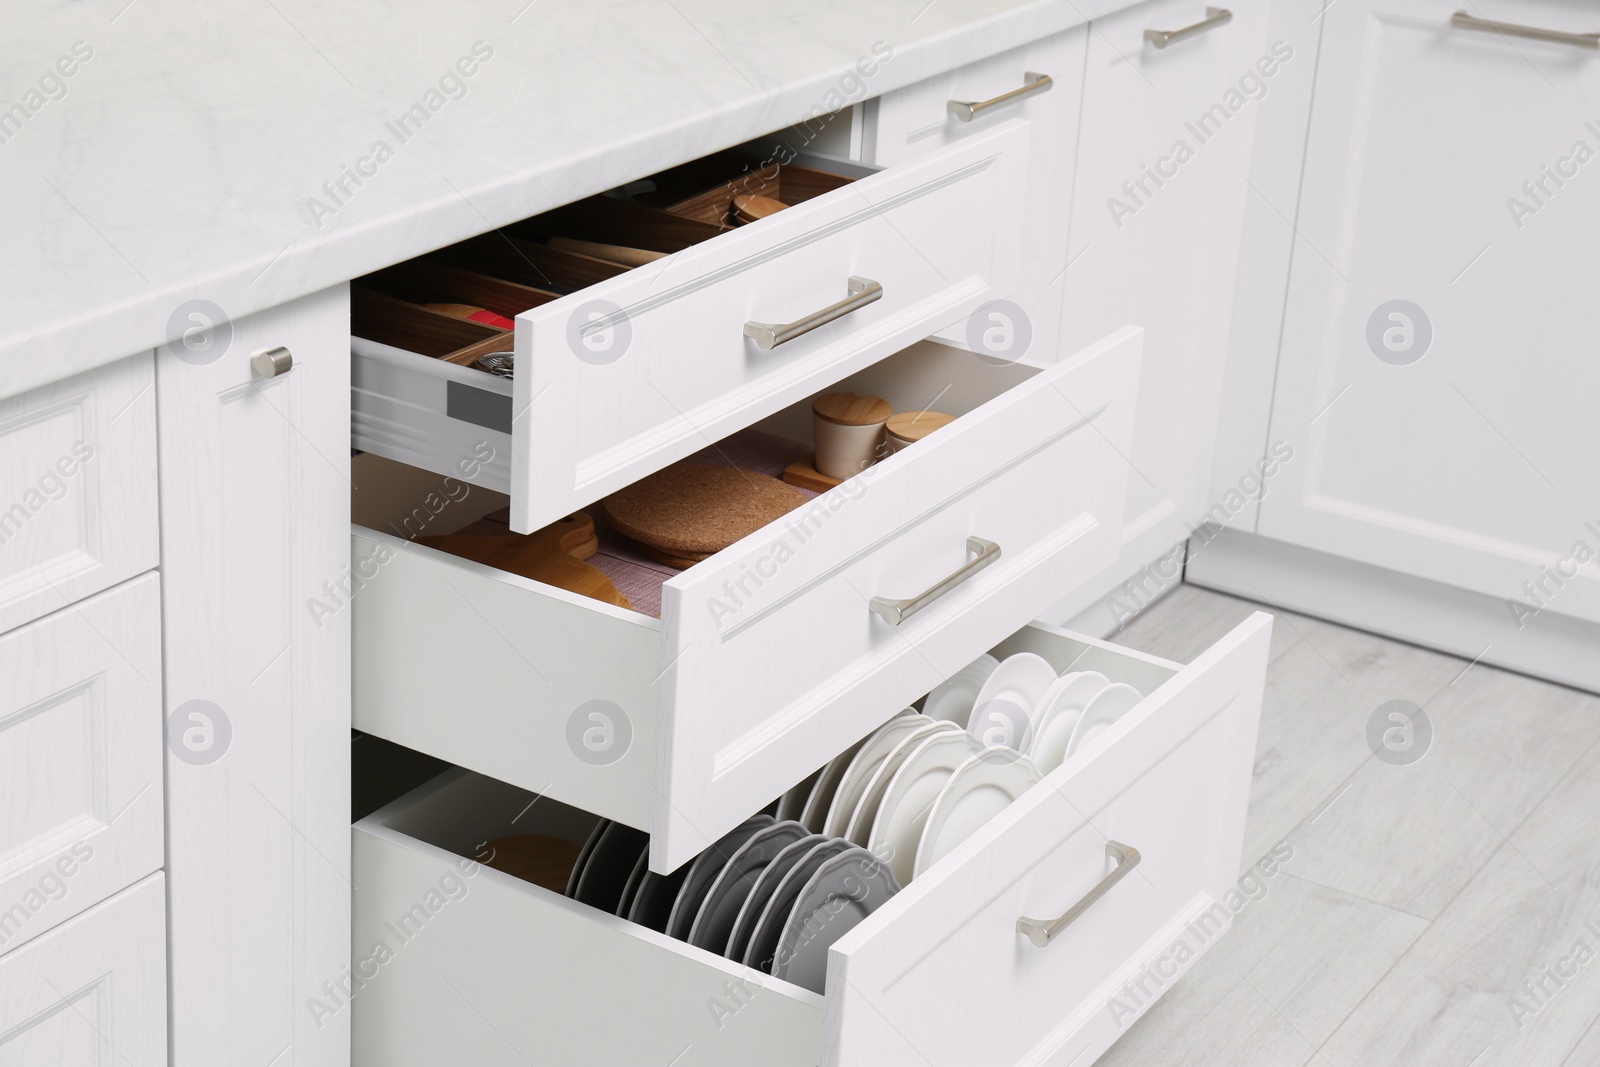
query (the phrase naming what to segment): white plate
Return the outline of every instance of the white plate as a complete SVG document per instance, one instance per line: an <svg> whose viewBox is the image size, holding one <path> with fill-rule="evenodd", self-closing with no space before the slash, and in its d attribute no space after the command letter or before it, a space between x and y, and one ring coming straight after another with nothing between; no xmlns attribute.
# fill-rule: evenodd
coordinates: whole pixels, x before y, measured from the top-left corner
<svg viewBox="0 0 1600 1067"><path fill-rule="evenodd" d="M1027 756L1018 756L1012 749L997 746L971 756L949 778L927 817L917 846L912 878L917 877L973 834L1043 777L1039 769Z"/></svg>
<svg viewBox="0 0 1600 1067"><path fill-rule="evenodd" d="M774 817L777 821L798 821L805 805L822 771L821 767L784 793L777 802Z"/></svg>
<svg viewBox="0 0 1600 1067"><path fill-rule="evenodd" d="M1006 657L984 683L976 699L967 729L983 746L1004 745L1025 752L1032 736L1033 712L1057 677L1057 672L1046 660L1036 654L1023 652Z"/></svg>
<svg viewBox="0 0 1600 1067"><path fill-rule="evenodd" d="M861 796L882 759L910 732L934 720L907 708L870 735L850 762L830 802L822 831L828 837L843 836Z"/></svg>
<svg viewBox="0 0 1600 1067"><path fill-rule="evenodd" d="M1137 689L1124 683L1113 683L1096 695L1085 708L1074 729L1067 751L1068 759L1098 737L1124 714L1136 707L1143 698Z"/></svg>
<svg viewBox="0 0 1600 1067"><path fill-rule="evenodd" d="M873 735L865 737L836 756L820 771L797 819L813 833L819 833L824 829L830 804L855 756ZM901 716L910 716L908 708Z"/></svg>
<svg viewBox="0 0 1600 1067"><path fill-rule="evenodd" d="M773 967L773 975L822 995L829 948L901 889L889 870L870 853L860 848L853 848L826 859L802 888L782 930Z"/></svg>
<svg viewBox="0 0 1600 1067"><path fill-rule="evenodd" d="M967 726L979 693L989 677L999 666L999 661L986 652L928 693L923 703L923 712L931 718L955 722L963 728Z"/></svg>
<svg viewBox="0 0 1600 1067"><path fill-rule="evenodd" d="M1035 714L1033 735L1028 754L1042 773L1047 774L1064 761L1074 729L1083 710L1093 698L1111 683L1106 676L1093 670L1063 674L1046 694Z"/></svg>
<svg viewBox="0 0 1600 1067"><path fill-rule="evenodd" d="M934 720L924 724L903 737L878 765L869 779L851 816L843 837L852 843L865 847L869 839L873 822L889 783L902 762L924 741L937 734L964 733L956 724L942 720Z"/></svg>
<svg viewBox="0 0 1600 1067"><path fill-rule="evenodd" d="M917 849L926 820L935 800L956 769L982 749L965 730L932 735L919 743L900 764L888 784L872 823L867 842L869 851L889 866L897 881L903 885L911 881Z"/></svg>

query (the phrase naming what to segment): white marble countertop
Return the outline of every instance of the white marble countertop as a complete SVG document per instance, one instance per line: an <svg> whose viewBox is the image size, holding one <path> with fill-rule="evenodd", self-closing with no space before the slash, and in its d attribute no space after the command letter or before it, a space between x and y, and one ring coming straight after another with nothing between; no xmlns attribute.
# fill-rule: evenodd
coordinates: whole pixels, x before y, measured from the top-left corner
<svg viewBox="0 0 1600 1067"><path fill-rule="evenodd" d="M49 0L7 17L0 64L0 398L161 344L182 332L175 313L192 299L210 300L233 319L798 121L825 103L865 99L1128 6L1128 0L351 0L345 1ZM854 67L879 41L893 52L862 80ZM403 130L395 123L419 103L428 117Z"/></svg>

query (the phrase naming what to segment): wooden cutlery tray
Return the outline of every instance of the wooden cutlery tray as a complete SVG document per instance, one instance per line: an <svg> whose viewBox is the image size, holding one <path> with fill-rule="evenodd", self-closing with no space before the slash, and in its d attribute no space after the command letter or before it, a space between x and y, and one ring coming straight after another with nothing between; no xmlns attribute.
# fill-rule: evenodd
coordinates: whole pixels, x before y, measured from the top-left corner
<svg viewBox="0 0 1600 1067"><path fill-rule="evenodd" d="M481 355L513 349L512 331L466 320L426 306L442 303L482 308L508 318L629 271L647 261L691 247L738 226L733 199L743 194L765 197L792 206L850 184L854 179L799 165L773 163L733 150L697 160L625 187L628 191L590 197L353 281L352 286L352 332L353 336L470 368Z"/></svg>

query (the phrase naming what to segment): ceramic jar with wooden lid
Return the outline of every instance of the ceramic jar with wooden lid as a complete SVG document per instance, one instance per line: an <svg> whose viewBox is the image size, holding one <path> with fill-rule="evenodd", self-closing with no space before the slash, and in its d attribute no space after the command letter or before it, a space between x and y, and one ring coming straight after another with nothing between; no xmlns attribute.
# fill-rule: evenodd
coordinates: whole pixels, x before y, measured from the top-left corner
<svg viewBox="0 0 1600 1067"><path fill-rule="evenodd" d="M813 401L816 470L827 477L842 480L853 476L877 460L886 424L892 412L890 402L878 397L839 392L824 395Z"/></svg>
<svg viewBox="0 0 1600 1067"><path fill-rule="evenodd" d="M893 414L886 422L887 442L891 452L897 452L913 444L929 434L953 421L956 416L934 411L911 411Z"/></svg>

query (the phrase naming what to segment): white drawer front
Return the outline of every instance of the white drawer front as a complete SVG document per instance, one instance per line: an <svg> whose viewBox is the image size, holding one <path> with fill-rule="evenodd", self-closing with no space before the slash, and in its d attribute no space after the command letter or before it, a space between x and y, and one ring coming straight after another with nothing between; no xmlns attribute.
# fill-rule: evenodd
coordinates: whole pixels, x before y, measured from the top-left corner
<svg viewBox="0 0 1600 1067"><path fill-rule="evenodd" d="M668 871L770 800L774 785L795 783L899 707L915 699L1109 562L1119 541L1125 482L1121 458L1131 437L1141 332L1130 328L1008 391L930 437L667 583L664 594L657 786L672 802L657 806L652 825L652 866ZM896 626L871 611L870 598L908 599L934 587L969 563L969 537L998 544L1001 557Z"/></svg>
<svg viewBox="0 0 1600 1067"><path fill-rule="evenodd" d="M161 867L163 860L163 786L159 578L151 573L0 637L0 924L0 952L9 951Z"/></svg>
<svg viewBox="0 0 1600 1067"><path fill-rule="evenodd" d="M155 417L152 358L148 353L0 402L0 632L30 621L157 565L158 541Z"/></svg>
<svg viewBox="0 0 1600 1067"><path fill-rule="evenodd" d="M815 392L966 315L985 300L1010 294L1022 216L1009 208L1021 186L1030 133L1027 122L1009 122L950 147L789 208L753 227L740 229L518 315L513 390L512 527L532 531ZM746 322L789 323L844 299L853 275L881 284L881 299L767 352L742 335ZM605 362L576 355L572 332L597 302L616 309L628 342Z"/></svg>
<svg viewBox="0 0 1600 1067"><path fill-rule="evenodd" d="M1072 758L884 906L881 912L837 943L829 959L827 1029L845 1066L1091 1063L1232 921L1222 899L1237 875L1270 634L1270 617L1257 613L1111 728L1087 762ZM1052 919L1065 912L1113 870L1107 839L1137 848L1142 861L1049 944L1038 948L1016 930L1018 918ZM1036 629L1006 647L1036 651L1066 667ZM1130 996L1122 986L1151 966L1159 966L1160 984ZM945 1010L954 989L963 990L960 1011ZM1097 669L1086 655L1074 669Z"/></svg>
<svg viewBox="0 0 1600 1067"><path fill-rule="evenodd" d="M454 1051L481 1065L671 1063L681 1066L761 1063L861 1067L1089 1063L1177 977L1163 964L1163 984L1139 1004L1112 1006L1111 998L1125 982L1168 953L1191 919L1208 934L1189 943L1198 956L1228 927L1227 908L1215 908L1237 873L1271 620L1258 613L1187 667L1045 627L1027 626L995 651L1030 650L1063 667L1099 670L1151 694L1132 712L834 945L824 997L462 858L501 834L536 831L581 841L594 818L547 800L529 809L530 793L477 775L451 771L355 825L353 842L358 990L351 1004L356 1064L419 1067ZM1106 874L1108 838L1140 848L1142 863L1046 947L1036 949L1015 927L1018 916L1049 918L1065 910Z"/></svg>
<svg viewBox="0 0 1600 1067"><path fill-rule="evenodd" d="M90 1067L167 1067L167 1038L164 876L159 872L22 948L0 958L0 1067Z"/></svg>
<svg viewBox="0 0 1600 1067"><path fill-rule="evenodd" d="M1009 350L1007 355L1047 364L1069 353L1058 349L1058 330L1068 262L1068 227L1073 197L1073 173L1082 104L1088 26L1081 26L887 94L869 104L867 160L877 166L895 167L976 135L1010 119L1027 119L1032 127L1026 175L1016 210L1026 221L1020 244L1016 290L1012 299L1027 316L1028 346ZM966 122L949 112L949 102L984 102L1029 86L1032 75L1047 75L1049 86L979 110ZM965 339L964 328L938 335L961 344Z"/></svg>

